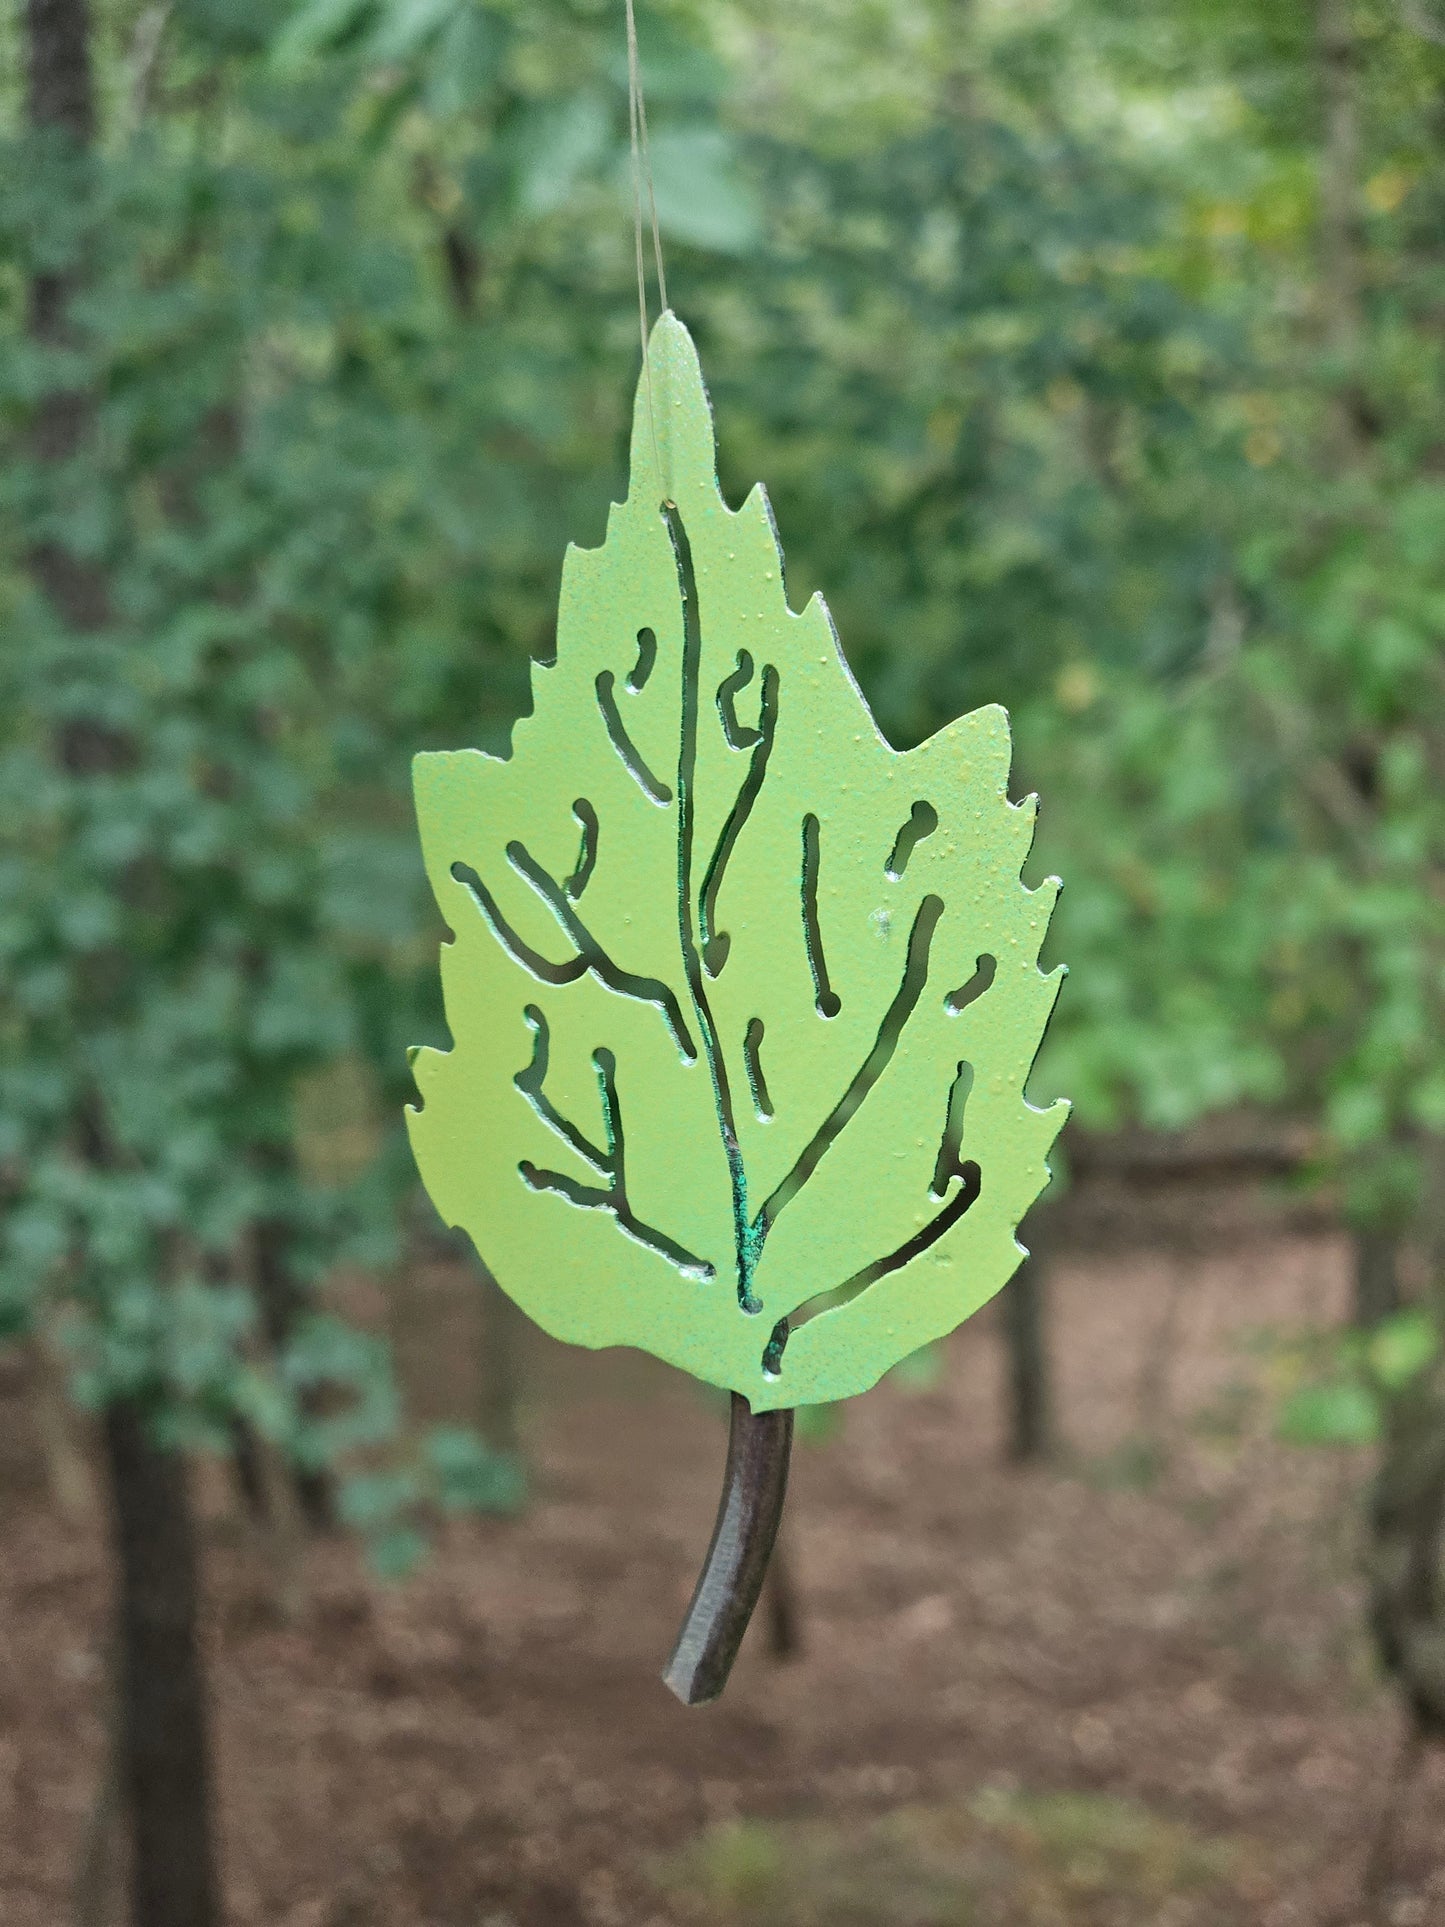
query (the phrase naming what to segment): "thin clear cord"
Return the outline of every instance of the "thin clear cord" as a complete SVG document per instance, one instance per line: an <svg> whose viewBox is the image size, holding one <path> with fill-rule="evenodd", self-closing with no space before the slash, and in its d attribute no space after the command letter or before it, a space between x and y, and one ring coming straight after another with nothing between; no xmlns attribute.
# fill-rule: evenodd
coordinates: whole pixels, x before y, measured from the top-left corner
<svg viewBox="0 0 1445 1927"><path fill-rule="evenodd" d="M634 240L642 359L650 429L659 488L664 498L668 495L657 434L648 343L649 334L643 235L643 185L645 180L661 313L669 310L648 142L645 106L642 90L633 0L625 0L628 63L629 127L634 197Z"/></svg>

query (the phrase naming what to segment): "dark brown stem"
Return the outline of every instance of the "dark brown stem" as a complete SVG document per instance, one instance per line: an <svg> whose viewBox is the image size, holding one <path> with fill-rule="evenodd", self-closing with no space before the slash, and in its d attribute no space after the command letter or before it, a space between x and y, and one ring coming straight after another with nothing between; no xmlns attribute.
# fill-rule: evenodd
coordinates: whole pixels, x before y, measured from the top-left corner
<svg viewBox="0 0 1445 1927"><path fill-rule="evenodd" d="M781 1517L786 1488L794 1419L792 1410L753 1413L744 1397L734 1392L723 1492L713 1535L699 1580L663 1681L686 1706L717 1700L724 1688L762 1588Z"/></svg>

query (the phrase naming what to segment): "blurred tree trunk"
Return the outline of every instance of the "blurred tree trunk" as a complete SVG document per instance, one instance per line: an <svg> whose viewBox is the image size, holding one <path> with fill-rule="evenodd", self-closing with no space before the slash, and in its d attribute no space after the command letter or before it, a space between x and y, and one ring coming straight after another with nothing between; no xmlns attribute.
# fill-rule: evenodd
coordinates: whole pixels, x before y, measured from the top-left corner
<svg viewBox="0 0 1445 1927"><path fill-rule="evenodd" d="M110 1476L113 1544L118 1576L119 1775L130 1822L132 1927L216 1927L221 1915L210 1819L210 1757L198 1627L197 1562L185 1460L157 1443L144 1413L131 1401L117 1400L106 1411L104 1428Z"/></svg>
<svg viewBox="0 0 1445 1927"><path fill-rule="evenodd" d="M1436 1739L1445 1737L1445 1650L1440 1623L1445 1611L1442 1593L1442 1530L1445 1526L1445 1385L1437 1368L1392 1395L1386 1409L1384 1443L1370 1506L1371 1547L1370 1580L1372 1629L1383 1663L1396 1682L1417 1725Z"/></svg>
<svg viewBox="0 0 1445 1927"><path fill-rule="evenodd" d="M104 1413L103 1436L117 1577L115 1649L119 1700L117 1773L130 1824L133 1927L214 1927L221 1917L211 1828L205 1702L198 1644L195 1550L184 1461L157 1445L137 1404L119 1398ZM26 104L30 129L76 169L77 193L96 129L88 0L27 0L25 12ZM50 536L32 547L28 561L37 584L70 629L94 634L110 619L108 586L103 569ZM52 389L36 407L31 441L37 459L60 468L81 458L94 438L95 398L84 389ZM57 762L75 779L123 770L134 758L134 746L103 722L83 717L68 721L55 742ZM70 303L83 271L73 264L35 273L28 287L28 326L33 339L47 348L71 340ZM92 1166L110 1162L111 1148L99 1106L86 1106L76 1120L77 1151Z"/></svg>
<svg viewBox="0 0 1445 1927"><path fill-rule="evenodd" d="M1320 63L1323 120L1319 167L1321 272L1319 284L1330 342L1340 353L1352 355L1359 344L1362 321L1362 229L1360 203L1361 147L1359 108L1359 55L1350 0L1316 0L1316 32Z"/></svg>
<svg viewBox="0 0 1445 1927"><path fill-rule="evenodd" d="M271 1580L272 1604L284 1624L298 1620L304 1601L304 1553L306 1529L326 1530L332 1523L330 1486L323 1474L299 1465L240 1412L231 1413L228 1424L231 1466L247 1519L259 1539ZM249 1228L249 1288L260 1313L261 1335L256 1362L261 1369L275 1369L285 1354L303 1298L289 1263L290 1226L284 1219L272 1217L254 1221ZM230 1268L218 1263L209 1269L212 1283L219 1286L231 1281ZM308 1406L316 1399L320 1388L308 1387L302 1397Z"/></svg>
<svg viewBox="0 0 1445 1927"><path fill-rule="evenodd" d="M771 1554L765 1579L765 1603L769 1650L774 1660L783 1661L799 1656L803 1647L800 1615L790 1560L786 1551L784 1535L780 1533Z"/></svg>
<svg viewBox="0 0 1445 1927"><path fill-rule="evenodd" d="M1340 364L1339 433L1346 462L1360 459L1382 428L1362 383L1360 362L1364 317L1365 245L1359 93L1361 56L1351 0L1316 0L1315 27L1320 69L1322 125L1318 164L1320 271L1318 286L1326 342Z"/></svg>
<svg viewBox="0 0 1445 1927"><path fill-rule="evenodd" d="M1360 381L1359 360L1364 327L1365 235L1363 220L1363 156L1360 111L1361 52L1351 0L1316 0L1316 41L1318 50L1321 118L1319 157L1319 290L1326 341L1342 365L1337 428L1347 459L1359 461L1381 431ZM1380 1225L1363 1224L1352 1235L1353 1324L1360 1330L1369 1330L1400 1307L1399 1232ZM1373 801L1374 775L1372 763L1350 773L1364 806Z"/></svg>
<svg viewBox="0 0 1445 1927"><path fill-rule="evenodd" d="M523 1314L484 1268L481 1283L482 1299L478 1428L481 1438L492 1451L519 1461L521 1453L518 1380L519 1327Z"/></svg>
<svg viewBox="0 0 1445 1927"><path fill-rule="evenodd" d="M272 1357L280 1361L289 1345L306 1301L291 1258L293 1228L284 1217L269 1216L258 1221L251 1230L252 1281L261 1315L262 1325ZM314 1533L329 1531L335 1524L334 1497L326 1471L303 1465L291 1465L289 1475L302 1518ZM322 1387L309 1387L302 1397L306 1410L315 1410L322 1398Z"/></svg>
<svg viewBox="0 0 1445 1927"><path fill-rule="evenodd" d="M1418 1227L1422 1252L1428 1273L1431 1298L1437 1316L1445 1326L1445 1134L1432 1134L1424 1140L1421 1159L1423 1198ZM1434 982L1445 987L1445 955L1437 955L1434 961ZM1437 1025L1445 1023L1445 1008L1435 1013Z"/></svg>
<svg viewBox="0 0 1445 1927"><path fill-rule="evenodd" d="M1402 1810L1425 1744L1445 1740L1445 1374L1439 1361L1384 1397L1384 1436L1370 1501L1367 1560L1371 1626L1377 1650L1401 1697L1406 1722L1398 1759L1387 1780L1362 1878L1362 1895L1373 1919L1388 1882ZM1315 0L1322 115L1319 155L1320 300L1326 338L1340 365L1338 436L1345 465L1359 465L1369 455L1384 426L1362 381L1366 270L1360 101L1361 50L1352 0ZM1413 1230L1420 1238L1429 1280L1427 1296L1437 1323L1445 1322L1445 1142L1436 1138L1423 1146L1421 1198ZM1356 1324L1366 1329L1397 1308L1399 1239L1375 1228L1355 1232L1354 1307ZM1370 811L1376 783L1374 756L1367 754L1345 772L1353 808ZM1432 1011L1437 1031L1443 1012Z"/></svg>
<svg viewBox="0 0 1445 1927"><path fill-rule="evenodd" d="M231 1462L248 1520L258 1537L270 1580L272 1605L281 1623L292 1624L300 1618L304 1602L304 1555L307 1524L300 1495L300 1473L278 1445L238 1412L230 1418Z"/></svg>
<svg viewBox="0 0 1445 1927"><path fill-rule="evenodd" d="M1401 1301L1399 1273L1400 1240L1395 1232L1374 1227L1356 1228L1352 1236L1353 1320L1357 1329L1370 1330L1399 1309Z"/></svg>
<svg viewBox="0 0 1445 1927"><path fill-rule="evenodd" d="M1439 1358L1384 1399L1384 1438L1370 1499L1367 1568L1371 1630L1382 1665L1394 1681L1403 1703L1405 1726L1398 1760L1383 1796L1362 1879L1363 1896L1373 1904L1388 1886L1404 1801L1410 1791L1425 1747L1445 1745L1445 1359ZM1445 1138L1431 1137L1423 1144L1423 1188L1416 1225L1429 1271L1427 1299L1438 1327L1445 1329Z"/></svg>
<svg viewBox="0 0 1445 1927"><path fill-rule="evenodd" d="M1055 1445L1053 1372L1049 1343L1050 1274L1052 1250L1057 1231L1057 1206L1036 1206L1027 1223L1027 1239L1031 1254L1002 1294L1003 1324L1008 1366L1008 1429L1006 1457L1015 1464L1041 1463L1052 1455Z"/></svg>
<svg viewBox="0 0 1445 1927"><path fill-rule="evenodd" d="M90 26L88 0L26 0L25 17L27 41L27 106L31 126L64 129L79 147L88 146L94 134L94 100L90 53Z"/></svg>
<svg viewBox="0 0 1445 1927"><path fill-rule="evenodd" d="M26 0L27 112L32 132L58 141L78 166L91 144L94 132L93 87L90 56L90 25L87 0ZM50 537L32 546L28 561L40 586L67 624L79 630L95 629L106 620L108 601L103 573ZM74 460L91 435L94 411L92 397L82 389L51 389L34 411L31 445L38 460L59 465ZM63 346L71 339L68 310L77 270L56 267L34 273L28 287L28 328L33 339L48 349ZM80 771L113 765L120 746L90 725L72 722L59 746L62 763Z"/></svg>
<svg viewBox="0 0 1445 1927"><path fill-rule="evenodd" d="M1361 1877L1361 1897L1373 1909L1389 1885L1404 1808L1426 1744L1445 1741L1445 1623L1445 1601L1442 1597L1442 1533L1445 1529L1445 1389L1438 1366L1391 1395L1386 1404L1384 1441L1370 1498L1367 1567L1370 1630L1382 1665L1401 1698L1404 1726L1396 1763L1384 1786Z"/></svg>
<svg viewBox="0 0 1445 1927"><path fill-rule="evenodd" d="M260 1441L254 1425L241 1414L233 1413L228 1421L231 1467L234 1474L237 1492L248 1516L259 1523L265 1520L266 1486L260 1458Z"/></svg>

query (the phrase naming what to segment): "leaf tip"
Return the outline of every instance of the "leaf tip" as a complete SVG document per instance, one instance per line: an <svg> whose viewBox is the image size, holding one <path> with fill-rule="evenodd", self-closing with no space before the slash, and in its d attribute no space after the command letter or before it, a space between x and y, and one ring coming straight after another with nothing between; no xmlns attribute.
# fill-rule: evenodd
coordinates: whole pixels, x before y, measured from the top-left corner
<svg viewBox="0 0 1445 1927"><path fill-rule="evenodd" d="M700 489L717 495L715 430L697 349L687 328L669 308L654 323L636 393L630 456L629 502L640 491L645 506L676 502L681 494Z"/></svg>

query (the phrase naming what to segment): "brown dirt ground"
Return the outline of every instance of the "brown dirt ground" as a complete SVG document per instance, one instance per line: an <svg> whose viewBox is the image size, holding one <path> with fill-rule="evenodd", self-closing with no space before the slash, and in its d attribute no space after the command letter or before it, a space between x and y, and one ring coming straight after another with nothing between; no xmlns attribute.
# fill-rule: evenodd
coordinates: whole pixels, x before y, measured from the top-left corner
<svg viewBox="0 0 1445 1927"><path fill-rule="evenodd" d="M340 1543L311 1552L303 1616L288 1628L267 1611L264 1566L209 1491L207 1640L214 1671L224 1852L234 1927L673 1927L696 1921L834 1927L1344 1927L1398 1737L1395 1708L1365 1645L1355 1567L1363 1459L1275 1444L1270 1416L1298 1361L1293 1341L1342 1313L1346 1254L1330 1236L1224 1205L1201 1234L1154 1249L1075 1241L1055 1274L1064 1461L1056 1470L1019 1472L1003 1465L999 1334L991 1312L955 1336L934 1386L889 1385L853 1406L835 1437L797 1450L784 1545L806 1637L801 1657L777 1663L756 1626L720 1705L684 1711L657 1681L707 1537L721 1468L722 1414L676 1376L632 1356L588 1357L532 1340L526 1361L536 1501L523 1519L449 1525L430 1564L404 1586L379 1586ZM95 1528L63 1527L40 1495L27 1406L14 1390L0 1410L0 1914L6 1927L61 1923L100 1765L105 1562ZM388 1314L407 1335L419 1404L444 1411L466 1388L476 1314L454 1266L415 1273ZM1400 1837L1388 1921L1406 1927L1445 1922L1444 1769L1427 1760Z"/></svg>

